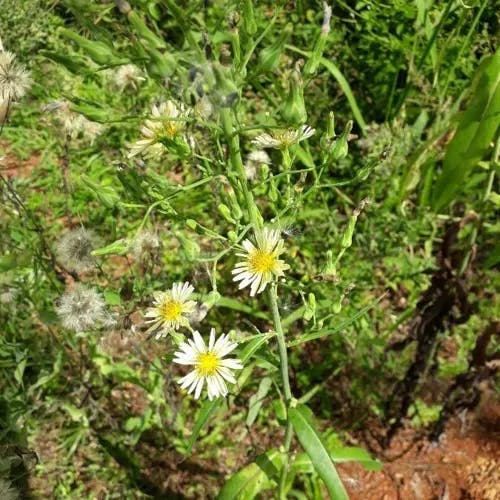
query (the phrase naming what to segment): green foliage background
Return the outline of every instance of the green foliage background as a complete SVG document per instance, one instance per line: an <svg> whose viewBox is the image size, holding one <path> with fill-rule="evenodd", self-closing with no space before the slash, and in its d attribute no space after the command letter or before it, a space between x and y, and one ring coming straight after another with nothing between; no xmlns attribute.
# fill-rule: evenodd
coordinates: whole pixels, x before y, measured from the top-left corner
<svg viewBox="0 0 500 500"><path fill-rule="evenodd" d="M194 498L215 497L229 476L242 468L234 483L253 477L252 459L277 445L270 436L279 435L283 412L278 390L278 359L271 342L262 343L239 379L238 389L190 442L191 431L207 408L179 393L171 365L172 343L144 340L141 313L150 304L152 291L168 289L172 282L190 280L209 311L202 328L213 327L241 338L270 330L271 314L264 300L250 299L231 282L232 252L213 260L245 226L243 216L237 218L228 189L226 144L216 119L190 130L201 153L196 158L144 163L126 158L127 144L137 139L139 128L153 103L172 97L194 106L202 93L192 80L195 69L207 66L208 39L212 60L231 66L233 22L243 34L242 1L182 2L139 0L130 4L148 30L141 33L112 2L0 0L0 34L4 45L30 68L34 82L30 95L15 106L0 136L2 183L0 191L0 444L25 449L21 454L6 448L0 471L8 477L21 458L29 474L15 477L17 487L29 476L34 498L141 498L166 495ZM399 353L387 348L408 334L407 322L419 312L417 306L438 266L439 249L449 225L474 211L478 217L461 228L454 248L473 309L467 321L441 330L430 378L436 377L445 385L468 370L476 340L498 314L498 152L498 12L493 2L429 1L360 1L334 3L330 34L319 70L303 91L309 123L319 132L296 152L296 168L315 170L303 182L295 179L300 202L280 218L286 207L268 177L251 185L264 216L282 225L291 269L281 289L280 306L290 348L292 386L313 410L330 454L342 448L343 431L357 432L375 418L383 422L393 385L404 377L416 351L411 343ZM307 59L324 18L320 1L254 2L257 33L264 35L245 73L231 75L243 87L237 115L244 155L253 148L249 141L262 126L281 126L291 72L297 59ZM80 278L98 288L120 320L116 329L81 338L62 329L53 309L69 278L50 258L64 229L81 224L96 232L102 247L133 237L142 226L157 231L163 243L159 260L141 267L127 251L104 250L97 271ZM74 110L105 128L93 143L80 136L66 143L56 118L43 107L65 98ZM325 491L314 470L299 461L291 476L289 488L310 498L324 498ZM427 425L439 417L440 400L416 395L409 416L413 425ZM147 78L134 89L117 90L112 79L117 67L132 60ZM327 148L320 137L329 124L329 111L334 111L337 146L349 151L326 163ZM260 54L278 42L290 23L292 28L273 71L262 71ZM483 131L480 138L461 151L454 146L473 125ZM343 245L354 212L366 198L370 201L357 218L351 245ZM202 91L222 101L232 93L205 80ZM342 254L334 280L328 271L328 252ZM232 208L229 222L217 209L222 202ZM262 474L260 487L271 489L275 484ZM280 152L269 150L273 165L280 165ZM487 355L498 356L498 341L493 340ZM192 189L188 187L205 177L211 180ZM453 355L445 355L443 345L452 346ZM44 458L35 465L31 452ZM348 126L355 122L347 145ZM318 340L301 343L304 335ZM266 458L278 467L274 454ZM101 44L88 47L84 39Z"/></svg>

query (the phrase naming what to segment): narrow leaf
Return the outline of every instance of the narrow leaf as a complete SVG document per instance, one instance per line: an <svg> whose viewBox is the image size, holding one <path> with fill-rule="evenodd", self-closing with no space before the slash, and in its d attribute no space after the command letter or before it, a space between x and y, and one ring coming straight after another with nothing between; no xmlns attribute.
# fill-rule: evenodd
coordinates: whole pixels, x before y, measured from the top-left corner
<svg viewBox="0 0 500 500"><path fill-rule="evenodd" d="M495 54L484 60L479 69L475 80L472 85L474 91L470 102L461 119L455 134L447 148L443 164L443 169L435 184L433 208L439 210L448 205L463 188L465 182L471 171L485 155L498 133L500 125L500 48Z"/></svg>
<svg viewBox="0 0 500 500"><path fill-rule="evenodd" d="M316 471L325 484L332 500L348 500L348 495L337 472L330 456L314 427L310 410L305 405L300 405L295 408L290 408L288 414L289 418L296 433L299 441L306 452L309 456Z"/></svg>
<svg viewBox="0 0 500 500"><path fill-rule="evenodd" d="M187 443L187 447L185 453L187 456L191 454L193 446L197 439L200 432L209 419L218 409L222 400L218 399L211 400L204 403L200 410L200 412L196 421L191 435Z"/></svg>
<svg viewBox="0 0 500 500"><path fill-rule="evenodd" d="M252 463L232 475L225 483L216 499L219 500L251 500L261 491L272 487L274 483L271 478L276 477L281 467L282 457L278 450L271 450L259 456L254 463Z"/></svg>

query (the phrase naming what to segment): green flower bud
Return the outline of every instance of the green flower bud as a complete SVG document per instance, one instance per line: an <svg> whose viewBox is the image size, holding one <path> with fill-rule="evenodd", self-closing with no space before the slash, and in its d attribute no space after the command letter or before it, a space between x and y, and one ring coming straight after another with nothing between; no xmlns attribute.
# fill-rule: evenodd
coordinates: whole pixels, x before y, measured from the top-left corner
<svg viewBox="0 0 500 500"><path fill-rule="evenodd" d="M230 242L233 243L237 241L238 239L238 234L234 231L232 230L228 232L227 236Z"/></svg>
<svg viewBox="0 0 500 500"><path fill-rule="evenodd" d="M281 54L284 50L284 47L293 30L293 25L289 22L285 27L280 37L271 45L261 50L259 54L259 63L257 69L257 73L265 73L273 71L278 66Z"/></svg>
<svg viewBox="0 0 500 500"><path fill-rule="evenodd" d="M200 247L196 242L189 238L182 236L178 236L188 261L195 261L200 254Z"/></svg>
<svg viewBox="0 0 500 500"><path fill-rule="evenodd" d="M165 42L148 28L143 19L133 10L130 10L127 15L128 19L136 32L141 39L148 44L150 48L155 49L165 48L166 46Z"/></svg>
<svg viewBox="0 0 500 500"><path fill-rule="evenodd" d="M234 82L230 73L230 70L219 64L214 64L213 69L217 91L216 96L216 104L222 107L232 107L237 100L239 100L239 93L238 88Z"/></svg>
<svg viewBox="0 0 500 500"><path fill-rule="evenodd" d="M269 165L265 164L261 164L263 165L260 165L259 174L259 178L261 181L265 181L268 177L269 175L270 169Z"/></svg>
<svg viewBox="0 0 500 500"><path fill-rule="evenodd" d="M332 8L325 3L324 6L324 18L321 30L319 35L316 41L311 55L305 66L304 71L304 75L309 76L313 75L317 71L326 43L329 34L330 28L330 23L332 12Z"/></svg>
<svg viewBox="0 0 500 500"><path fill-rule="evenodd" d="M303 92L303 83L299 72L296 69L292 74L288 96L281 113L286 124L290 126L295 127L302 125L307 121L307 113L305 108Z"/></svg>
<svg viewBox="0 0 500 500"><path fill-rule="evenodd" d="M247 35L251 37L257 32L257 25L255 19L254 11L253 6L253 0L243 0L243 23L244 29Z"/></svg>
<svg viewBox="0 0 500 500"><path fill-rule="evenodd" d="M203 302L206 305L210 308L210 307L214 306L218 303L221 298L221 294L220 293L216 291L211 291L207 296Z"/></svg>
<svg viewBox="0 0 500 500"><path fill-rule="evenodd" d="M221 203L217 207L222 216L229 222L233 224L236 224L236 222L233 218L231 212L231 211L227 205Z"/></svg>
<svg viewBox="0 0 500 500"><path fill-rule="evenodd" d="M269 198L272 202L276 202L279 198L280 194L277 188L276 184L272 175L270 175L269 182L268 194Z"/></svg>
<svg viewBox="0 0 500 500"><path fill-rule="evenodd" d="M155 49L149 49L147 51L150 58L150 62L148 66L148 70L152 76L156 77L161 79L170 77L175 72L177 65L175 57L171 54L167 52L162 53Z"/></svg>
<svg viewBox="0 0 500 500"><path fill-rule="evenodd" d="M343 158L347 156L348 150L348 142L349 136L353 126L353 122L349 121L346 126L340 137L333 142L329 154L330 160L338 160Z"/></svg>
<svg viewBox="0 0 500 500"><path fill-rule="evenodd" d="M63 28L59 28L59 30L63 35L77 43L82 50L86 52L89 57L95 62L100 65L116 65L124 63L125 61L117 57L109 46L105 43L86 39L69 29Z"/></svg>

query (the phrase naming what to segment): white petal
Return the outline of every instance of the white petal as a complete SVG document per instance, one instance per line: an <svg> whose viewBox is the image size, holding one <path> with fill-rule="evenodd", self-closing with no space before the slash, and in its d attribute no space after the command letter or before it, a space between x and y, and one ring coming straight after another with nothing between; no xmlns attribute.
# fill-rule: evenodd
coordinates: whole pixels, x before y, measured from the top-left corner
<svg viewBox="0 0 500 500"><path fill-rule="evenodd" d="M195 391L194 396L195 399L199 399L203 385L204 381L203 377L200 377L197 384Z"/></svg>
<svg viewBox="0 0 500 500"><path fill-rule="evenodd" d="M220 366L229 368L230 369L243 369L243 365L242 364L238 359L230 358L228 359L224 359L220 361Z"/></svg>
<svg viewBox="0 0 500 500"><path fill-rule="evenodd" d="M193 334L193 339L197 349L197 352L201 353L206 352L206 347L205 343L203 339L198 331L194 331Z"/></svg>

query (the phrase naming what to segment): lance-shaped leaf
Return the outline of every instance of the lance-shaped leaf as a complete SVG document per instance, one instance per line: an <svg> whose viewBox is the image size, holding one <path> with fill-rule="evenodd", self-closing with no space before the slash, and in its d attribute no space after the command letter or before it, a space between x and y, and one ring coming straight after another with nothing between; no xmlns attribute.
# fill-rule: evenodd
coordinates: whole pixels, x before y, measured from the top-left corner
<svg viewBox="0 0 500 500"><path fill-rule="evenodd" d="M288 412L288 416L300 443L309 457L316 471L323 481L329 493L332 500L348 500L348 495L336 470L333 462L318 433L315 429L311 412L305 405L300 405L294 408L290 408Z"/></svg>

